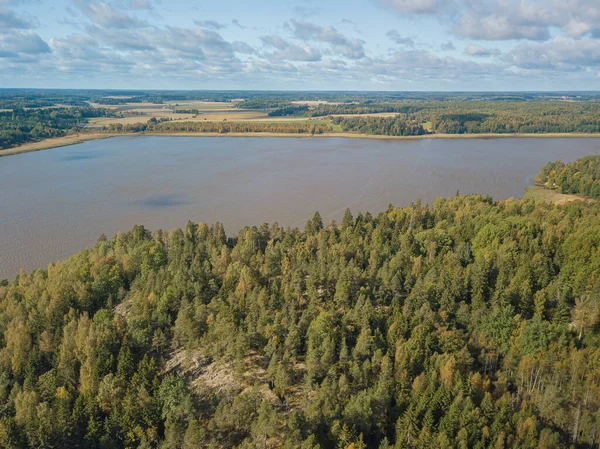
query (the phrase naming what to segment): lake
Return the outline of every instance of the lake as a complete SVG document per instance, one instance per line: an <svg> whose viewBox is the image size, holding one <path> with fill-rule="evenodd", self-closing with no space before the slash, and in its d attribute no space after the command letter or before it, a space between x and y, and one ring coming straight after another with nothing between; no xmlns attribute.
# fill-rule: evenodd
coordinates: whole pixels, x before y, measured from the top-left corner
<svg viewBox="0 0 600 449"><path fill-rule="evenodd" d="M109 236L141 224L152 230L182 227L189 221L222 222L230 235L244 226L277 222L281 225L302 227L317 209L326 223L333 219L340 220L348 206L354 213L368 211L374 214L386 209L389 204L408 205L419 197L427 203L439 196L451 196L456 192L489 194L498 199L521 195L545 163L552 160L572 161L584 155L600 154L600 139L537 138L382 140L331 138L233 138L211 137L149 137L120 137L87 142L72 146L0 158L0 279L14 276L21 267L30 270L71 255L95 243L102 232Z"/></svg>

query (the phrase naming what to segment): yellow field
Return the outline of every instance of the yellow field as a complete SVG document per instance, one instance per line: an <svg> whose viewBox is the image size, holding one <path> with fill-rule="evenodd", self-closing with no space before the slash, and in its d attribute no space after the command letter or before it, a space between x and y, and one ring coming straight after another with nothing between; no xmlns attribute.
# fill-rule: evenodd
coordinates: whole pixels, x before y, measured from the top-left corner
<svg viewBox="0 0 600 449"><path fill-rule="evenodd" d="M267 112L260 111L237 109L203 110L196 114L185 114L175 113L168 109L149 109L131 109L123 112L126 116L123 117L102 117L90 119L88 127L92 129L113 124L131 125L134 124L145 123L152 118L167 118L173 121L189 121L196 122L200 121L217 122L225 121L236 122L304 122L308 119L300 117L269 117ZM134 113L138 115L126 115Z"/></svg>
<svg viewBox="0 0 600 449"><path fill-rule="evenodd" d="M192 109L205 110L224 109L233 108L235 104L234 102L208 102L192 100L186 100L184 101L174 101L166 103L171 107L187 108Z"/></svg>
<svg viewBox="0 0 600 449"><path fill-rule="evenodd" d="M382 113L377 113L355 114L332 114L332 116L337 117L390 117L394 117L400 114L396 112L384 112Z"/></svg>
<svg viewBox="0 0 600 449"><path fill-rule="evenodd" d="M338 105L343 103L335 102L331 102L320 100L315 100L313 101L294 101L290 102L293 104L300 105L312 106L325 105Z"/></svg>

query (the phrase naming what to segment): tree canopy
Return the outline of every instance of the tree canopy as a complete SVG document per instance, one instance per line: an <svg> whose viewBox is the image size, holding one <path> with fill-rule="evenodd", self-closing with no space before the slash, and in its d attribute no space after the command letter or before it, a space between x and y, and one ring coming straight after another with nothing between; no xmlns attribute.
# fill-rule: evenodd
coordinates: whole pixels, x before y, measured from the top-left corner
<svg viewBox="0 0 600 449"><path fill-rule="evenodd" d="M93 247L66 260L0 283L0 446L8 448L234 448L581 448L598 447L600 428L600 336L598 311L600 294L600 207L596 204L553 205L525 200L494 201L486 196L459 196L401 208L392 207L378 215L345 213L341 224L325 223L317 213L302 230L270 225L244 228L236 237L227 237L221 224L190 223L183 229L151 232L140 226L107 240L103 235Z"/></svg>
<svg viewBox="0 0 600 449"><path fill-rule="evenodd" d="M560 161L550 162L544 167L536 178L536 181L543 184L548 188L555 189L562 193L569 194L581 194L596 199L600 199L600 156L589 156L577 160L566 165Z"/></svg>

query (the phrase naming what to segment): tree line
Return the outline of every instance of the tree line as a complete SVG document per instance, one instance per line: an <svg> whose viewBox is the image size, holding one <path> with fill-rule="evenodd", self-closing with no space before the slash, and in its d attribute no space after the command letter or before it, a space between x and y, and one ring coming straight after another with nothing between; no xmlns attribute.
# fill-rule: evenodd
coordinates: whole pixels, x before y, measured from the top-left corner
<svg viewBox="0 0 600 449"><path fill-rule="evenodd" d="M342 131L376 135L401 136L417 136L427 134L427 132L420 123L410 119L407 115L398 115L391 117L355 117L337 116L331 117L332 124L341 126Z"/></svg>
<svg viewBox="0 0 600 449"><path fill-rule="evenodd" d="M330 132L331 128L325 124L321 124L302 122L287 123L275 122L231 122L223 121L219 122L205 121L169 121L151 120L146 123L134 124L112 124L104 129L105 131L118 133L141 132L163 133L167 134L172 133L216 133L220 134L237 133L267 133L290 134L310 134L312 135Z"/></svg>
<svg viewBox="0 0 600 449"><path fill-rule="evenodd" d="M69 132L77 130L87 125L87 119L94 117L101 117L115 115L110 111L102 108L84 107L68 107L64 108L32 109L15 108L7 111L0 111L0 150L9 148L29 142L49 138L63 136Z"/></svg>
<svg viewBox="0 0 600 449"><path fill-rule="evenodd" d="M557 206L525 200L493 201L490 197L473 195L438 199L430 205L392 206L378 215L345 213L341 223L326 223L317 212L301 230L272 224L245 228L235 236L227 236L221 224L188 223L186 228L152 233L139 225L110 239L102 236L95 246L68 259L0 283L0 446L7 448L278 448L517 448L522 449L597 448L600 437L600 335L598 310L600 294L600 206L584 204Z"/></svg>
<svg viewBox="0 0 600 449"><path fill-rule="evenodd" d="M310 117L356 114L395 113L407 120L423 124L431 123L431 132L444 134L519 133L600 133L600 104L596 101L568 101L546 100L522 101L507 100L503 101L495 100L445 100L433 99L429 100L406 100L380 103L371 101L349 104L333 104L319 105L301 112L296 115Z"/></svg>

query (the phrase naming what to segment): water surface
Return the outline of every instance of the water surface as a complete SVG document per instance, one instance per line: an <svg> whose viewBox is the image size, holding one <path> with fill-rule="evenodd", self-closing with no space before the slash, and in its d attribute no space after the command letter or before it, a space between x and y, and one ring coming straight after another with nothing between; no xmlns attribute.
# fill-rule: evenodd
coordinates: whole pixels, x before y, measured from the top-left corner
<svg viewBox="0 0 600 449"><path fill-rule="evenodd" d="M67 147L0 158L0 279L14 276L21 267L27 270L45 266L51 261L64 258L93 244L102 232L109 236L140 223L151 229L183 227L188 221L223 222L228 233L236 232L245 225L279 222L283 226L302 226L317 209L326 223L332 218L340 220L345 208L376 213L386 209L389 203L406 206L419 197L425 202L457 192L489 194L498 199L521 195L544 164L551 160L571 161L585 155L600 154L600 139L521 138L453 140L383 140L328 138L301 138L119 137L103 140L91 141Z"/></svg>

